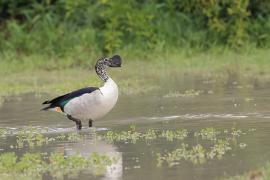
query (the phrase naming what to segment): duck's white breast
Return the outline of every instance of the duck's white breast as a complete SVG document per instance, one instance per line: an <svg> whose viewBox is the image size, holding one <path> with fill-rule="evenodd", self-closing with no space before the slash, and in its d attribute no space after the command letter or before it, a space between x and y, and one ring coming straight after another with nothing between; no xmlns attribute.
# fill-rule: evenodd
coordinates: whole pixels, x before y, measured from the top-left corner
<svg viewBox="0 0 270 180"><path fill-rule="evenodd" d="M75 98L68 102L64 108L65 113L69 114L70 115L75 118L82 120L90 120L88 119L96 120L101 118L105 115L113 108L117 101L118 97L118 88L115 82L110 78L105 82L104 86L90 93L85 94L79 97Z"/></svg>

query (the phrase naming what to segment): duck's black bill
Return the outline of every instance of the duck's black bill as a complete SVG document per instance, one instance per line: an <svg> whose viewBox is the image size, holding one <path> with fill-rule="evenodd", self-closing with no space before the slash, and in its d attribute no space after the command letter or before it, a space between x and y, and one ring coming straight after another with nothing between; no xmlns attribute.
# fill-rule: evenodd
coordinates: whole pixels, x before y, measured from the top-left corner
<svg viewBox="0 0 270 180"><path fill-rule="evenodd" d="M114 56L110 58L111 62L112 63L108 66L113 67L121 67L122 61L120 56L118 55L114 55Z"/></svg>

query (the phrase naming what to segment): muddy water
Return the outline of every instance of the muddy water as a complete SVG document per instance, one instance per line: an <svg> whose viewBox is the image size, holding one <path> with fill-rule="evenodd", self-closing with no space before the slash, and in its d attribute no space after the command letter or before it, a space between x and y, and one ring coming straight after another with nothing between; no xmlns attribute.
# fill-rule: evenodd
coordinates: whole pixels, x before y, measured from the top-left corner
<svg viewBox="0 0 270 180"><path fill-rule="evenodd" d="M256 89L246 86L238 86L222 89L206 86L191 92L186 92L190 87L180 89L164 89L154 93L149 93L141 95L121 95L119 101L113 111L103 119L94 123L97 131L118 130L123 130L128 129L130 124L136 125L136 129L143 132L150 128L159 129L157 130L184 128L192 133L199 129L207 127L213 127L220 130L230 129L234 127L247 131L253 128L257 130L240 137L238 141L248 144L245 149L235 148L227 154L220 160L212 160L203 164L194 164L188 161L181 161L178 165L171 167L165 165L161 167L157 167L157 160L156 153L161 153L175 149L181 145L182 141L177 141L169 142L163 139L159 139L150 143L143 142L131 143L119 142L111 144L101 140L94 144L87 140L83 142L63 142L45 146L34 149L23 149L15 150L10 148L10 141L1 140L1 152L14 151L19 154L27 151L36 152L64 152L68 155L78 152L86 156L93 152L102 152L112 155L117 154L121 156L119 162L113 166L114 171L107 171L103 176L95 177L84 172L78 177L82 179L124 179L161 179L216 179L225 176L230 176L239 174L262 166L270 160L270 111L269 107L270 101L270 92L268 88ZM16 130L30 125L34 127L47 128L52 135L57 134L75 132L74 123L68 120L61 115L53 112L41 112L41 102L52 96L48 95L44 95L37 97L32 94L27 94L22 96L9 97L0 108L0 126ZM83 131L89 131L85 121ZM192 141L192 137L188 137L186 142Z"/></svg>

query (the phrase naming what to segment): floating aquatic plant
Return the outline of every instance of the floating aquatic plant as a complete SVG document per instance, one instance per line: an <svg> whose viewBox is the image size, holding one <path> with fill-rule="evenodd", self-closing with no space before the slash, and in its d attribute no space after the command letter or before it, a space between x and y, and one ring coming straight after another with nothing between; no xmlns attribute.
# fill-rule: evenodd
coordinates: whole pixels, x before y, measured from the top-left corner
<svg viewBox="0 0 270 180"><path fill-rule="evenodd" d="M210 148L210 151L206 153L208 159L214 159L215 157L219 159L221 159L226 153L228 151L232 149L230 146L229 140L228 139L226 140L219 139L215 145Z"/></svg>
<svg viewBox="0 0 270 180"><path fill-rule="evenodd" d="M180 147L170 151L158 152L152 152L158 155L158 165L168 164L170 166L174 166L184 161L189 161L195 164L202 164L213 159L221 159L234 147L238 147L242 150L248 146L243 142L237 145L235 140L246 133L239 129L234 128L227 130L218 130L212 127L200 129L191 134L187 129L159 130L150 128L139 132L133 124L128 130L116 131L110 130L106 132L100 132L92 131L89 133L80 133L76 132L72 133L61 134L53 136L45 133L39 129L32 127L20 130L15 133L10 130L2 130L3 137L6 137L7 135L16 134L16 145L11 145L11 149L15 147L20 148L24 147L33 148L36 146L41 146L46 145L52 142L82 142L87 139L96 140L105 140L111 143L119 142L126 143L135 143L139 141L151 142L160 139L165 140L169 142L178 141L182 143ZM100 174L104 171L105 165L109 165L113 157L102 156L102 157L95 153L91 155L92 159L88 159L79 155L66 157L62 154L52 154L48 156L28 154L19 159L15 155L15 161L12 154L1 157L6 165L1 165L2 171L9 168L6 166L16 166L13 164L21 164L20 167L23 171L14 171L22 176L26 176L26 174L30 174L39 178L41 173L48 172L52 173L57 178L61 177L63 173L69 175L69 177L78 174L77 171L90 167L93 174ZM33 164L37 163L36 167L40 167L40 172L26 165L29 161ZM188 137L193 139L196 144L191 143L187 144L184 140ZM212 143L201 143L209 140ZM246 132L252 132L256 130L252 129ZM74 171L69 172L73 167ZM5 174L9 176L8 171ZM7 158L9 161L5 162ZM38 164L39 161L42 165ZM47 158L47 161L43 160ZM78 165L75 163L81 163Z"/></svg>
<svg viewBox="0 0 270 180"><path fill-rule="evenodd" d="M171 130L163 130L160 136L161 137L167 138L166 139L166 140L171 141L175 140L173 139L178 139L182 140L186 138L188 135L188 131L185 129L179 129L175 131Z"/></svg>
<svg viewBox="0 0 270 180"><path fill-rule="evenodd" d="M127 130L129 131L124 131L118 132L108 131L106 135L105 134L105 138L108 142L112 142L116 141L117 142L122 141L126 142L129 141L133 143L135 143L140 139L141 135L141 133L131 130Z"/></svg>
<svg viewBox="0 0 270 180"><path fill-rule="evenodd" d="M23 130L17 132L16 138L17 146L15 147L21 148L25 146L32 147L37 146L41 146L55 140L54 138L50 138L39 132L38 132L31 128Z"/></svg>
<svg viewBox="0 0 270 180"><path fill-rule="evenodd" d="M42 179L42 175L45 173L48 173L52 176L58 179L65 176L72 177L77 176L82 170L86 170L90 171L94 175L100 175L104 173L109 166L118 161L117 157L110 157L106 155L100 154L95 152L88 158L83 157L79 154L72 155L67 157L62 154L56 153L46 156L40 153L26 153L20 158L17 157L13 151L8 153L4 153L0 155L0 179Z"/></svg>
<svg viewBox="0 0 270 180"><path fill-rule="evenodd" d="M91 133L80 133L76 132L72 133L60 134L55 136L51 136L46 133L44 134L40 129L32 128L32 127L17 131L16 133L16 145L10 145L16 148L28 147L32 148L36 146L41 146L49 144L51 142L57 142L61 141L74 142L82 141L86 139L105 139L107 142L112 143L116 142L135 143L139 140L147 142L163 138L168 141L183 140L188 137L189 133L187 129L163 130L149 129L140 132L136 130L136 126L130 126L130 129L121 131L114 131L110 130L105 133L100 133L95 131L91 131ZM197 143L201 138L202 140L217 141L221 137L225 135L227 136L231 135L231 138L235 140L236 138L245 133L241 131L243 130L232 128L231 132L227 130L221 131L217 130L212 127L211 127L198 130L194 133L194 137L197 137ZM8 133L8 136L15 132L7 131L2 128L0 132L2 135L2 137L6 137ZM250 130L247 132L252 132L255 130Z"/></svg>
<svg viewBox="0 0 270 180"><path fill-rule="evenodd" d="M218 131L212 127L209 128L207 128L201 129L201 130L194 133L194 136L197 137L201 137L203 139L208 140L215 141L217 140L217 136L222 132Z"/></svg>
<svg viewBox="0 0 270 180"><path fill-rule="evenodd" d="M157 153L157 156L158 166L161 166L166 161L169 166L173 166L179 164L179 161L183 159L185 160L189 159L189 155L190 153L188 149L188 144L182 143L180 148L174 150L174 151L166 153L166 154L162 156L160 153Z"/></svg>
<svg viewBox="0 0 270 180"><path fill-rule="evenodd" d="M168 130L159 131L154 129L148 129L144 132L137 132L135 129L135 127L133 127L129 129L131 130L118 132L111 131L107 131L107 132L103 138L112 143L113 142L117 142L122 141L126 142L130 141L131 143L135 143L139 140L143 140L147 142L152 141L150 140L155 140L159 138L164 138L169 141L177 140L181 140L185 139L188 135L188 131L186 129Z"/></svg>
<svg viewBox="0 0 270 180"><path fill-rule="evenodd" d="M198 144L194 146L193 146L189 153L189 158L192 163L197 164L201 164L205 162L206 160L206 153L205 153L206 151L204 147L202 145Z"/></svg>
<svg viewBox="0 0 270 180"><path fill-rule="evenodd" d="M182 143L181 147L174 150L170 152L167 152L162 155L158 152L157 155L158 166L161 166L165 161L169 166L173 166L179 164L181 160L188 160L194 164L202 164L210 160L215 158L220 159L226 154L226 152L231 150L230 144L228 139L224 140L221 139L217 140L215 144L209 148L204 147L200 144L198 144L189 148L189 145L187 144Z"/></svg>
<svg viewBox="0 0 270 180"><path fill-rule="evenodd" d="M156 130L152 129L149 129L145 132L147 133L142 134L142 137L147 141L157 139L158 135Z"/></svg>
<svg viewBox="0 0 270 180"><path fill-rule="evenodd" d="M206 150L202 145L198 144L190 148L188 144L182 143L180 148L178 148L170 152L168 152L163 155L162 155L159 153L157 153L157 156L158 166L161 166L165 161L169 166L173 166L179 164L181 160L188 160L195 164L201 164L205 162L206 162Z"/></svg>

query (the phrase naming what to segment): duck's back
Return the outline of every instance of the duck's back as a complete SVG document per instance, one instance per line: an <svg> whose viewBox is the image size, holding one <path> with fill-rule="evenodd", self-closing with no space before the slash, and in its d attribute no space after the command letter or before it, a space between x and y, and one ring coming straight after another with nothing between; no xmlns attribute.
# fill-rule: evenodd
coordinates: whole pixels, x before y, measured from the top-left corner
<svg viewBox="0 0 270 180"><path fill-rule="evenodd" d="M104 116L113 108L117 101L118 97L118 88L115 82L110 78L105 82L104 86L90 93L83 94L82 96L76 98L71 100L66 104L64 108L64 112L70 115L75 118L82 120L97 120L103 117Z"/></svg>

